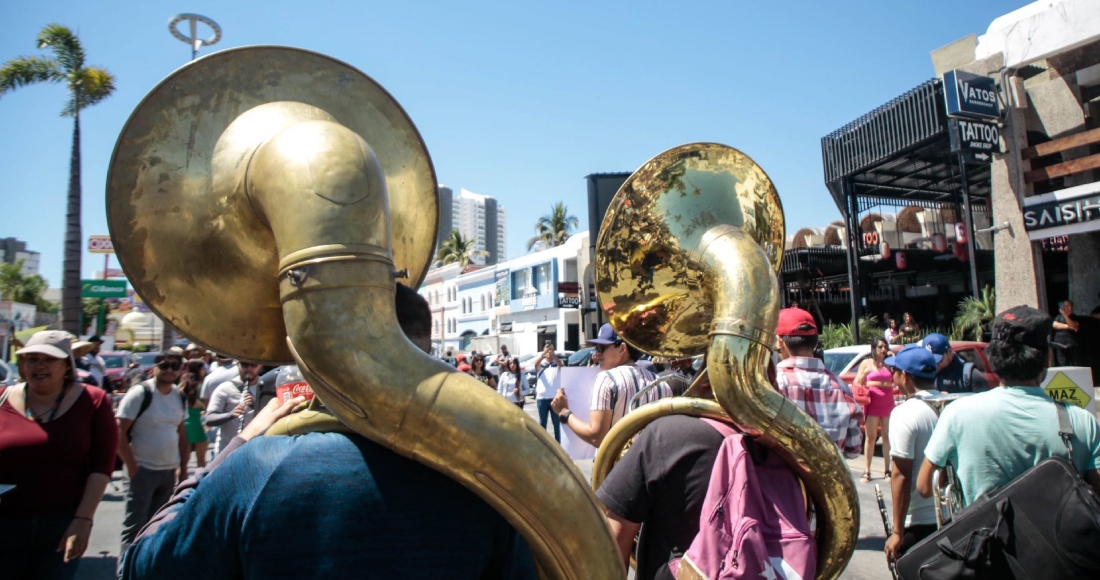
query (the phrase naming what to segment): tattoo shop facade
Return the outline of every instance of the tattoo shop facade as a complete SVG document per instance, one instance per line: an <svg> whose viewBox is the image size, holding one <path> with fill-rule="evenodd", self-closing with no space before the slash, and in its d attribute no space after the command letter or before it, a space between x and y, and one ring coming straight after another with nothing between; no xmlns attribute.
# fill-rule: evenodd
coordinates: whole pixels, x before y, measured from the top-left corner
<svg viewBox="0 0 1100 580"><path fill-rule="evenodd" d="M784 260L783 279L787 302L819 303L826 318L846 321L860 315L911 311L922 322L947 328L961 298L979 293L986 284L996 288L998 307L1027 304L1052 312L1054 303L1069 296L1085 313L1099 302L1100 278L1094 271L1100 255L1100 97L1100 13L1089 0L1034 3L995 20L983 36L972 35L931 52L937 76L821 139L826 184L844 219L818 234L798 232Z"/></svg>

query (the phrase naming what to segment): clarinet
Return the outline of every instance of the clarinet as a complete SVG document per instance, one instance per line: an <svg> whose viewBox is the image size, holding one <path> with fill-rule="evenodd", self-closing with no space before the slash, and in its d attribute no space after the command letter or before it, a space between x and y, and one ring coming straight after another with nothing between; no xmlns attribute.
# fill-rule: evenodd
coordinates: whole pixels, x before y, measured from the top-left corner
<svg viewBox="0 0 1100 580"><path fill-rule="evenodd" d="M888 513L881 490L877 484L875 486L875 492L887 539L891 536L893 530L890 521ZM898 576L895 561L889 561L888 564L891 574L894 580L898 580Z"/></svg>
<svg viewBox="0 0 1100 580"><path fill-rule="evenodd" d="M247 373L242 376L242 385L240 389L241 399L242 405L244 397L247 392L249 384L251 380L251 375ZM245 422L245 417L247 413L247 409L240 415L237 435L239 435L243 430Z"/></svg>

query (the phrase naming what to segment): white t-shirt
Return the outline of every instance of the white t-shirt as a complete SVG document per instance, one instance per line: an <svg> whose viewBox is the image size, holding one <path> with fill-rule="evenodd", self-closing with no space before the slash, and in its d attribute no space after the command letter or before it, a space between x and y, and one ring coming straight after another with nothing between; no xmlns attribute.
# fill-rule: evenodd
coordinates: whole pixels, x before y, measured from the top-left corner
<svg viewBox="0 0 1100 580"><path fill-rule="evenodd" d="M153 385L149 407L137 418L144 394L143 383L130 388L119 404L117 418L134 420L130 445L136 461L140 467L152 470L165 470L178 468L180 463L179 448L179 425L185 420L187 412L183 397L174 385L166 395L162 393Z"/></svg>
<svg viewBox="0 0 1100 580"><path fill-rule="evenodd" d="M918 391L916 396L895 407L890 414L889 436L891 449L891 457L913 460L913 472L910 478L910 503L905 522L906 526L936 523L934 497L924 498L916 490L916 476L924 460L926 447L938 420L936 412L926 403L918 399L924 391Z"/></svg>

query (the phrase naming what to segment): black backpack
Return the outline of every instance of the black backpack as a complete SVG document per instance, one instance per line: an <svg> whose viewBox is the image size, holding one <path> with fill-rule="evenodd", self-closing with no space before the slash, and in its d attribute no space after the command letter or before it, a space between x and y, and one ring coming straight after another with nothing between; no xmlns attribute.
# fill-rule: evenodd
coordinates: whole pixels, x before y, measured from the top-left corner
<svg viewBox="0 0 1100 580"><path fill-rule="evenodd" d="M1060 457L1052 457L1044 460L1002 488L980 497L970 506L955 515L952 521L916 545L898 560L896 566L898 577L904 580L943 580L960 578L980 580L1100 578L1100 502L1069 461ZM1066 408L1055 402L1059 421L1059 432L1069 455L1073 433Z"/></svg>

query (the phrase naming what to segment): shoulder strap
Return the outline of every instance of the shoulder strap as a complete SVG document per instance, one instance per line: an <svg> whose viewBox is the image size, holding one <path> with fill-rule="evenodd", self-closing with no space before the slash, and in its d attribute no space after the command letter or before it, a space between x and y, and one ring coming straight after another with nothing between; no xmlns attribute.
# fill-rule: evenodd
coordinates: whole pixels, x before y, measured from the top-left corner
<svg viewBox="0 0 1100 580"><path fill-rule="evenodd" d="M5 403L9 396L11 391L11 387L5 387L2 393L0 393L0 408Z"/></svg>
<svg viewBox="0 0 1100 580"><path fill-rule="evenodd" d="M1071 442L1074 437L1074 433L1070 424L1068 412L1065 405L1061 403L1055 402L1058 419L1059 429L1059 435L1063 442L1070 457L1071 464L1072 462L1072 444Z"/></svg>
<svg viewBox="0 0 1100 580"><path fill-rule="evenodd" d="M140 382L139 384L142 389L142 400L137 414L136 414L127 431L127 436L128 440L132 440L132 431L138 419L144 414L151 404L152 398L152 388L149 384L150 380Z"/></svg>
<svg viewBox="0 0 1100 580"><path fill-rule="evenodd" d="M610 409L614 415L615 410L619 394L619 386L612 373L608 369L607 374L609 379L613 384L613 389L611 394Z"/></svg>
<svg viewBox="0 0 1100 580"><path fill-rule="evenodd" d="M939 418L941 409L937 407L930 402L922 398L914 397L924 403L935 413Z"/></svg>

